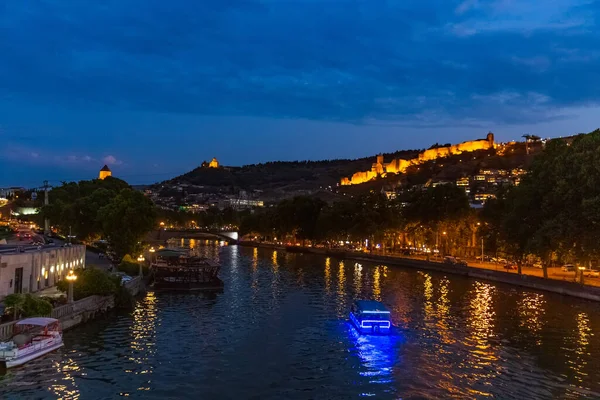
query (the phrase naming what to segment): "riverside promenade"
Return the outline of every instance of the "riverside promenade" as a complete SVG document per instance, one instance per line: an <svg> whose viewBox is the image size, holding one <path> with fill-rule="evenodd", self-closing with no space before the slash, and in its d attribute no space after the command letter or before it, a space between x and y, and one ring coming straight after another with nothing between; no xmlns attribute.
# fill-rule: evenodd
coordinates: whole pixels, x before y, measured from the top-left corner
<svg viewBox="0 0 600 400"><path fill-rule="evenodd" d="M114 296L103 296L93 295L74 302L70 303L54 308L49 316L56 319L60 320L62 329L67 330L86 322L102 314L115 307ZM125 288L135 297L143 288L143 280L139 276L124 284ZM8 340L12 337L14 324L18 322L18 320L0 324L0 341Z"/></svg>
<svg viewBox="0 0 600 400"><path fill-rule="evenodd" d="M506 270L501 264L487 263L471 263L467 266L449 265L433 259L427 260L423 257L413 256L405 256L376 253L369 253L334 249L294 246L288 246L270 243L247 241L240 241L239 245L244 246L275 249L274 250L287 252L315 254L360 262L366 262L426 270L430 270L480 279L566 295L600 302L600 280L596 278L585 277L583 285L576 281L574 273L564 273L558 268L549 268L548 273L548 278L543 278L541 269L526 267L522 269L522 275L515 270Z"/></svg>

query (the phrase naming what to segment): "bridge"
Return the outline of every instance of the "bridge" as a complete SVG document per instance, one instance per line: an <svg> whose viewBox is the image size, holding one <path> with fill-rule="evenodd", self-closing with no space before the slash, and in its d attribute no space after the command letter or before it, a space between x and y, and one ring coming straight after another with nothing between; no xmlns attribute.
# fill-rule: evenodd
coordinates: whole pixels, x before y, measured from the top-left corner
<svg viewBox="0 0 600 400"><path fill-rule="evenodd" d="M163 242L173 238L195 239L223 240L231 244L237 243L239 237L238 232L234 232L215 230L183 229L162 229L149 232L146 237L146 242L154 242L159 241Z"/></svg>

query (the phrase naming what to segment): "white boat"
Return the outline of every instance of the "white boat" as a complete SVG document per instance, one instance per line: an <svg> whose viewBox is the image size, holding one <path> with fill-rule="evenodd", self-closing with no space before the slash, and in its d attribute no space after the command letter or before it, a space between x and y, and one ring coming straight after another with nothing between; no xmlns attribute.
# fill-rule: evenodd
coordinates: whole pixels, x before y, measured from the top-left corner
<svg viewBox="0 0 600 400"><path fill-rule="evenodd" d="M0 364L7 368L23 365L27 362L46 354L63 346L62 333L59 320L53 318L39 317L22 319L14 325L15 333L11 341L0 343Z"/></svg>

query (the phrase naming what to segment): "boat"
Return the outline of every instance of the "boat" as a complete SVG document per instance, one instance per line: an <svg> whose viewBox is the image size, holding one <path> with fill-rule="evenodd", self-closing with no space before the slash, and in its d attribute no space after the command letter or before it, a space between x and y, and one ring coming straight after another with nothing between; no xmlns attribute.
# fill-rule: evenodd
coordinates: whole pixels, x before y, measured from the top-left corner
<svg viewBox="0 0 600 400"><path fill-rule="evenodd" d="M208 258L196 256L191 256L176 250L166 249L156 256L156 260L151 263L151 268L154 280L153 287L157 290L175 290L198 291L219 291L223 289L224 285L223 281L217 277L221 266Z"/></svg>
<svg viewBox="0 0 600 400"><path fill-rule="evenodd" d="M0 343L0 365L6 368L10 368L22 365L32 360L57 349L63 346L62 333L59 320L53 318L41 317L22 319L14 325L14 335L11 341Z"/></svg>
<svg viewBox="0 0 600 400"><path fill-rule="evenodd" d="M362 334L375 334L386 335L390 333L392 324L391 323L391 313L381 302L370 300L356 300L353 305L350 314L350 320L358 332Z"/></svg>

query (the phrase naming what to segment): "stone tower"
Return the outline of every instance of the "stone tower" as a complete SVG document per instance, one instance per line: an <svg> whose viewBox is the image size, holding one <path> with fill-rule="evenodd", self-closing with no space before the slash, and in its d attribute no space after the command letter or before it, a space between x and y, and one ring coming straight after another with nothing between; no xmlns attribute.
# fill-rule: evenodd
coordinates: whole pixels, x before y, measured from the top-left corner
<svg viewBox="0 0 600 400"><path fill-rule="evenodd" d="M112 176L112 172L111 171L107 165L103 165L105 166L100 170L98 179L104 180L106 177Z"/></svg>
<svg viewBox="0 0 600 400"><path fill-rule="evenodd" d="M487 140L490 146L490 148L494 148L494 134L491 132L489 132L486 137Z"/></svg>
<svg viewBox="0 0 600 400"><path fill-rule="evenodd" d="M218 168L219 166L218 160L215 158L213 158L209 164L209 167L212 168Z"/></svg>

